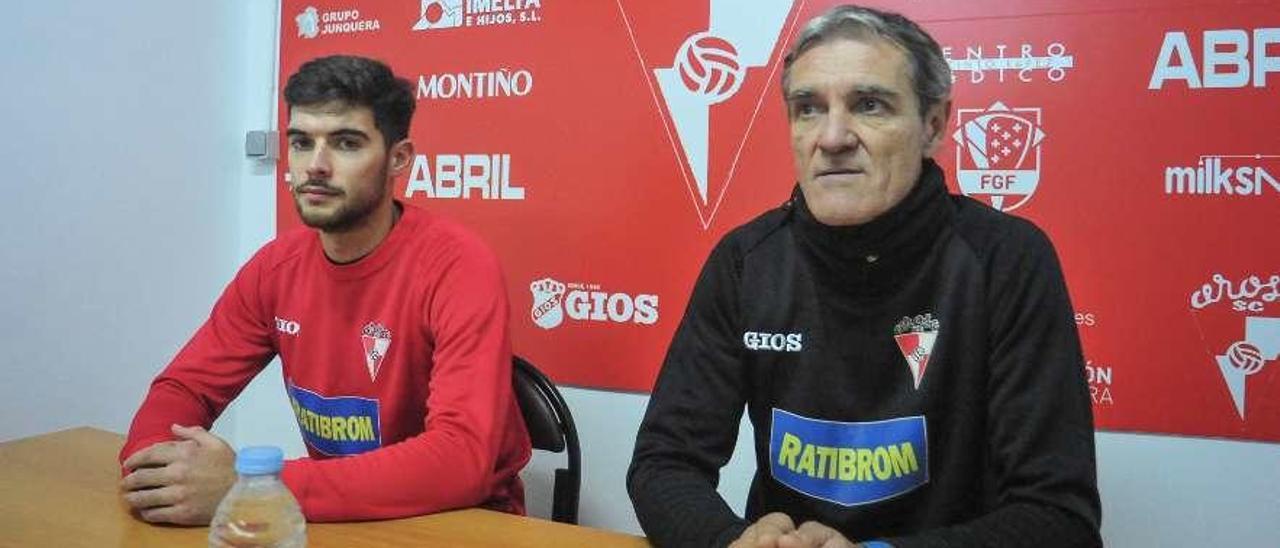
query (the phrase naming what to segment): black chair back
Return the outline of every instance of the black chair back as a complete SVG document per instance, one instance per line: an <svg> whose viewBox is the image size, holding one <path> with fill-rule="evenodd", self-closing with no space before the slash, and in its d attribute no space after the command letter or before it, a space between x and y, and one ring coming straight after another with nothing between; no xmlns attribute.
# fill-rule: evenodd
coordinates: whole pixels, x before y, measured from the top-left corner
<svg viewBox="0 0 1280 548"><path fill-rule="evenodd" d="M513 356L513 387L528 430L533 448L558 453L567 452L567 467L556 469L553 486L552 519L557 522L577 524L581 476L580 448L576 427L568 407L559 391L551 380L529 362L518 356Z"/></svg>

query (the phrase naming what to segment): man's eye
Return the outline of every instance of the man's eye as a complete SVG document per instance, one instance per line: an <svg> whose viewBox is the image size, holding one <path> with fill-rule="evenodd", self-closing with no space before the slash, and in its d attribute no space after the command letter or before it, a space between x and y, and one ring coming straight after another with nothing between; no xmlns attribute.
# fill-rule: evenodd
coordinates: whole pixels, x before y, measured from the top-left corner
<svg viewBox="0 0 1280 548"><path fill-rule="evenodd" d="M312 142L308 140L302 139L295 139L289 141L289 145L292 150L298 151L309 150L312 146Z"/></svg>
<svg viewBox="0 0 1280 548"><path fill-rule="evenodd" d="M881 112L887 109L887 105L880 99L871 97L865 97L857 100L855 107L855 112L872 114Z"/></svg>
<svg viewBox="0 0 1280 548"><path fill-rule="evenodd" d="M799 103L794 106L794 115L799 118L809 117L820 113L820 110L816 104L810 103Z"/></svg>
<svg viewBox="0 0 1280 548"><path fill-rule="evenodd" d="M361 143L355 139L340 139L335 144L339 150L350 151L357 150L361 147Z"/></svg>

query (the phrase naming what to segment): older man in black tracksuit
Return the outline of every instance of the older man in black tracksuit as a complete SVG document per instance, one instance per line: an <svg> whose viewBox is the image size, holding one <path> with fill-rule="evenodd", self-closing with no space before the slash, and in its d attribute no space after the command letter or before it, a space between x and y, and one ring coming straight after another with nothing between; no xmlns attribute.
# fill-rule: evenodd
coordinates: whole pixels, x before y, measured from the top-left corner
<svg viewBox="0 0 1280 548"><path fill-rule="evenodd" d="M1092 418L1072 309L1052 244L1036 226L947 191L942 170L930 158L947 130L951 78L937 43L913 23L895 14L845 5L814 19L802 30L784 64L783 87L788 107L798 187L785 204L730 232L710 254L670 348L638 437L627 484L641 524L652 541L665 546L998 546L1099 546L1100 507L1096 486ZM743 520L716 493L719 471L731 454L744 404L754 428L757 468Z"/></svg>

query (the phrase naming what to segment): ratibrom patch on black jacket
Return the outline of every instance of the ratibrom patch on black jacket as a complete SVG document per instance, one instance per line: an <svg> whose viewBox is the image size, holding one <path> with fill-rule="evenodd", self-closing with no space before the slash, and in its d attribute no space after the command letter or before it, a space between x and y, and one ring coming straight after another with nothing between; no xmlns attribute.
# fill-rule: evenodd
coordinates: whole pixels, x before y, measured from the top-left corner
<svg viewBox="0 0 1280 548"><path fill-rule="evenodd" d="M343 456L359 454L381 447L379 416L379 400L355 396L345 396L327 397L288 383L287 388L291 404L306 443L317 451L330 456Z"/></svg>
<svg viewBox="0 0 1280 548"><path fill-rule="evenodd" d="M925 417L919 415L879 421L846 422L815 419L773 408L770 449L771 473L775 480L805 495L844 506L855 506L885 500L914 490L929 481L928 462L927 429Z"/></svg>

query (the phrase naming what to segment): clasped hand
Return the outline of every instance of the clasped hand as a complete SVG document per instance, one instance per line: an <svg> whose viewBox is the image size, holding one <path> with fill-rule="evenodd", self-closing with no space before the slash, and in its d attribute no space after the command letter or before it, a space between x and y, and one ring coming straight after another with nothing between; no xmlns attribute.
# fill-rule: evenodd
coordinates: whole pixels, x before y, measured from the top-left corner
<svg viewBox="0 0 1280 548"><path fill-rule="evenodd" d="M815 521L808 521L797 527L792 519L785 513L775 512L762 517L746 529L737 540L730 544L730 548L851 548L859 546L842 535L839 531Z"/></svg>
<svg viewBox="0 0 1280 548"><path fill-rule="evenodd" d="M200 427L187 427L172 425L172 432L179 439L154 444L130 455L122 464L127 472L120 482L124 500L144 521L155 523L170 523L184 525L208 525L218 504L237 479L234 469L235 453L229 444Z"/></svg>

